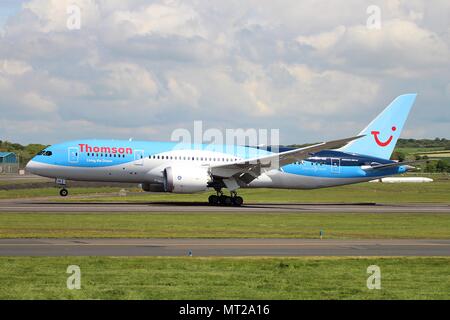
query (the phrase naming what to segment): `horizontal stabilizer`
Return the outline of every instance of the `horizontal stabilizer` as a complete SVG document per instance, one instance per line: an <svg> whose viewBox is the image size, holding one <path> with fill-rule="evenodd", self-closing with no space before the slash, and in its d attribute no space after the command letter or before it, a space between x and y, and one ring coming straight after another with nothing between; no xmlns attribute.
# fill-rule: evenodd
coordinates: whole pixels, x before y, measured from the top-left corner
<svg viewBox="0 0 450 320"><path fill-rule="evenodd" d="M417 161L410 161L400 162L396 162L385 164L374 164L366 166L363 166L363 169L366 170L378 170L382 169L398 167L403 166L407 167L408 170L410 170L414 169L413 165L424 162L423 160L419 160Z"/></svg>

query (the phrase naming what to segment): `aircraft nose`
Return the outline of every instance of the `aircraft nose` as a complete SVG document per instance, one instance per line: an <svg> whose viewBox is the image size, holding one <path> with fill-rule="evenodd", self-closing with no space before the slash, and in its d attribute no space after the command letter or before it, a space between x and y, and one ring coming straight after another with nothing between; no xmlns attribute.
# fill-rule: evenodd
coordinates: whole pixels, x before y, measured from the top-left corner
<svg viewBox="0 0 450 320"><path fill-rule="evenodd" d="M38 172L39 165L38 164L36 161L30 160L27 164L25 168L26 171L33 174L37 174Z"/></svg>

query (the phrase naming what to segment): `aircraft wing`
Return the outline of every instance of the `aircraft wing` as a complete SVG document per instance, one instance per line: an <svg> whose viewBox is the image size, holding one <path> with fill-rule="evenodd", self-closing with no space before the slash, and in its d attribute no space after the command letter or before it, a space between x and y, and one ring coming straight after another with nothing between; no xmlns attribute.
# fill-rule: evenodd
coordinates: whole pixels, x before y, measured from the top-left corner
<svg viewBox="0 0 450 320"><path fill-rule="evenodd" d="M349 142L363 137L362 135L348 138L320 143L314 145L296 149L274 154L266 155L259 157L245 160L223 165L213 166L210 169L212 175L217 177L226 178L234 178L240 185L249 183L263 173L263 172L279 168L285 165L300 161L309 157L311 153L315 153L322 150L339 148L345 145Z"/></svg>

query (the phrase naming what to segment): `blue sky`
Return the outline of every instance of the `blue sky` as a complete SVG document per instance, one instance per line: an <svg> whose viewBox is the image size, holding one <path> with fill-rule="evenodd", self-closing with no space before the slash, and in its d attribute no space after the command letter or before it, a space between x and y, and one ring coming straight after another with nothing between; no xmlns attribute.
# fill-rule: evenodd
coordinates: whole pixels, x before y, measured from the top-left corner
<svg viewBox="0 0 450 320"><path fill-rule="evenodd" d="M0 27L1 27L5 24L8 17L13 16L18 12L20 11L22 0L1 0L0 3Z"/></svg>
<svg viewBox="0 0 450 320"><path fill-rule="evenodd" d="M397 96L404 93L418 93L418 98L401 136L419 138L450 137L450 2L446 0L429 1L423 0L348 0L344 1L306 0L244 0L240 1L158 0L0 0L0 139L26 143L55 143L62 140L85 138L168 140L176 128L192 129L194 120L202 120L204 128L231 129L235 128L280 129L281 144L322 141L354 135L364 127ZM81 13L81 30L67 29L67 7L77 3ZM381 29L367 29L367 7L377 5L381 13Z"/></svg>

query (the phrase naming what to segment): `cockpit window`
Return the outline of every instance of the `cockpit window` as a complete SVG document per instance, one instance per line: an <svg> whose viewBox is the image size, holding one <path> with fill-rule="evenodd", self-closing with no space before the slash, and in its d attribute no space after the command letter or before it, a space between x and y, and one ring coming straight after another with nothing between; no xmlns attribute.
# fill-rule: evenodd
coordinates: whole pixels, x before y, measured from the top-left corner
<svg viewBox="0 0 450 320"><path fill-rule="evenodd" d="M48 156L52 156L52 152L51 151L44 150L40 151L37 155Z"/></svg>

